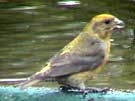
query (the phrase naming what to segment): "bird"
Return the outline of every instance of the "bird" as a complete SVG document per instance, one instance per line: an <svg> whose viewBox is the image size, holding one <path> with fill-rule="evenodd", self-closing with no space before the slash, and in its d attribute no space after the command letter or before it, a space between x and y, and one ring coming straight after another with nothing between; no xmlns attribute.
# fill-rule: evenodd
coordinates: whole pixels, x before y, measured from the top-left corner
<svg viewBox="0 0 135 101"><path fill-rule="evenodd" d="M111 37L115 29L122 29L125 27L125 23L123 21L111 14L100 14L95 16L86 24L86 25L78 35L70 42L47 62L43 69L29 77L23 82L19 84L19 87L24 88L34 85L48 78L55 78L55 79L60 85L70 87L75 87L79 89L86 89L85 83L89 80L93 79L93 77L102 71L109 58L109 56L111 48Z"/></svg>

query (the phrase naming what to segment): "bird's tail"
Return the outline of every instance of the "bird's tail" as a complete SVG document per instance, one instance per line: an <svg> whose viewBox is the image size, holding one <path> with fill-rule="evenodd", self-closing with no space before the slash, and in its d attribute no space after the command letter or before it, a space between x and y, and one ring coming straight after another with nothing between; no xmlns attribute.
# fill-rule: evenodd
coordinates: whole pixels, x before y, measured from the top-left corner
<svg viewBox="0 0 135 101"><path fill-rule="evenodd" d="M27 80L23 82L18 85L20 88L24 89L35 84L36 84L42 80L46 79L47 77L47 73L49 72L47 72L50 67L49 65L45 67L39 72L38 72L32 76L28 78L27 79Z"/></svg>
<svg viewBox="0 0 135 101"><path fill-rule="evenodd" d="M36 84L42 80L44 79L39 75L41 74L36 74L28 78L23 82L18 84L18 86L22 89L24 89L35 84Z"/></svg>

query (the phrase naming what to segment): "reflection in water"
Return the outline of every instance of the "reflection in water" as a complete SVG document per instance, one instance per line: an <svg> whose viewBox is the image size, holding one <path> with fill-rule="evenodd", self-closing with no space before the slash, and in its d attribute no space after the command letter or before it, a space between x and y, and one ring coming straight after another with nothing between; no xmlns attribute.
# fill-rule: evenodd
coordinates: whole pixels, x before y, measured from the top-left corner
<svg viewBox="0 0 135 101"><path fill-rule="evenodd" d="M80 5L80 1L78 0L70 0L66 1L59 1L56 3L60 6L65 7L75 7L79 5Z"/></svg>
<svg viewBox="0 0 135 101"><path fill-rule="evenodd" d="M112 48L112 52L110 60L103 73L98 75L95 80L88 82L88 85L93 86L109 86L117 88L135 88L135 79L134 75L135 71L135 52L133 48L135 44L131 44L134 38L131 30L135 29L134 20L135 15L133 11L135 10L134 6L131 1L126 0L122 2L120 0L114 1L110 1L104 0L104 2L100 2L97 0L95 2L91 1L82 0L80 7L70 8L65 9L57 6L56 7L57 3L49 1L43 2L44 1L35 2L27 3L29 2L21 3L4 4L0 4L1 6L0 10L1 14L0 19L0 72L0 78L23 78L29 76L42 68L47 60L57 52L70 41L79 33L81 29L89 20L93 16L97 14L105 12L109 12L121 18L126 22L127 28L124 32L113 34L113 39L114 39Z"/></svg>
<svg viewBox="0 0 135 101"><path fill-rule="evenodd" d="M135 29L133 29L133 46L135 43Z"/></svg>

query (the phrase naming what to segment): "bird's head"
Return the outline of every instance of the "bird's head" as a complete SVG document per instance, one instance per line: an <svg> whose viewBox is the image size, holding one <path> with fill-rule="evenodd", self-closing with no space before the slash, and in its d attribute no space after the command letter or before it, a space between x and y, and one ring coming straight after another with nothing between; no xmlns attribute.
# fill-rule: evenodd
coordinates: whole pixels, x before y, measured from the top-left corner
<svg viewBox="0 0 135 101"><path fill-rule="evenodd" d="M101 38L108 38L115 29L120 29L125 27L125 25L123 21L112 15L108 14L101 14L99 15L98 15L92 18L90 25L89 24L90 29L87 27L89 26L86 26L86 30L93 30L92 31L92 33L97 34L97 36L99 36Z"/></svg>

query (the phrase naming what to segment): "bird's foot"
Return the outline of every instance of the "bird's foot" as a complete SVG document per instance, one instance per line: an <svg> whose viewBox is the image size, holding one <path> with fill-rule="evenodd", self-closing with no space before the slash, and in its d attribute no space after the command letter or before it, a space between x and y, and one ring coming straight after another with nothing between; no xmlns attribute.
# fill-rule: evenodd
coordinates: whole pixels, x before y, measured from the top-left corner
<svg viewBox="0 0 135 101"><path fill-rule="evenodd" d="M76 87L68 86L61 86L60 89L62 92L70 93L79 94L83 94L83 98L85 98L88 93L107 93L105 92L110 91L110 88L105 87L107 88L99 88L93 87L89 87L85 89L81 89Z"/></svg>
<svg viewBox="0 0 135 101"><path fill-rule="evenodd" d="M89 87L85 89L88 93L105 93L111 89L107 87L103 88L90 87Z"/></svg>
<svg viewBox="0 0 135 101"><path fill-rule="evenodd" d="M107 88L99 88L93 87L89 87L85 89L82 89L83 97L84 99L88 93L108 93L106 92L111 90L110 89L106 87Z"/></svg>
<svg viewBox="0 0 135 101"><path fill-rule="evenodd" d="M69 88L70 89L72 88L68 86L60 86L60 90L64 92L68 92Z"/></svg>
<svg viewBox="0 0 135 101"><path fill-rule="evenodd" d="M88 93L107 93L105 92L110 91L110 89L106 87L107 88L103 88L89 87L84 89L76 88L78 87L66 86L61 86L60 89L62 92L71 93L79 94L83 94L84 98Z"/></svg>
<svg viewBox="0 0 135 101"><path fill-rule="evenodd" d="M67 92L72 93L70 92L75 93L81 93L80 89L76 87L72 87L72 86L67 85L65 86L60 86L60 90L63 92L65 92L69 93Z"/></svg>

